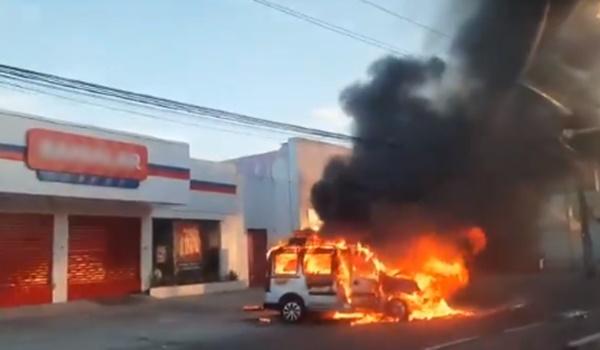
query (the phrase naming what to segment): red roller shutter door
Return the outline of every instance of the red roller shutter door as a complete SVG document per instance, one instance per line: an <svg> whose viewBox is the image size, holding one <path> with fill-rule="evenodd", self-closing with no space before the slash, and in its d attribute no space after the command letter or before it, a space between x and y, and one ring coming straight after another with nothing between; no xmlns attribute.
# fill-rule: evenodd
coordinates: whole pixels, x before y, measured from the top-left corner
<svg viewBox="0 0 600 350"><path fill-rule="evenodd" d="M52 284L51 279L53 228L53 217L49 215L0 213L0 307L48 303L52 302Z"/></svg>
<svg viewBox="0 0 600 350"><path fill-rule="evenodd" d="M106 298L122 296L140 291L140 234L141 224L138 218L98 217L88 216L69 216L69 255L68 278L68 300L83 299Z"/></svg>

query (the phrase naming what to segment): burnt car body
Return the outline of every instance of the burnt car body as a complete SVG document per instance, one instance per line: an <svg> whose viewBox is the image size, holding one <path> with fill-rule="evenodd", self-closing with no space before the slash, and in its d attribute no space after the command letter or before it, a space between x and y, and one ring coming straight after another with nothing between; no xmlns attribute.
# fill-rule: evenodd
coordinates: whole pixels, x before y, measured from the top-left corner
<svg viewBox="0 0 600 350"><path fill-rule="evenodd" d="M285 245L280 246L269 252L268 261L267 282L264 305L265 308L279 311L284 321L291 323L301 321L308 312L328 313L335 312L349 312L366 310L385 313L392 317L403 320L408 319L409 313L408 305L402 297L402 293L411 293L419 290L416 283L408 278L383 275L378 272L373 263L361 258L353 249L352 245L342 248L326 244L315 247L308 247L305 240L294 238ZM343 268L348 270L345 286L340 281L340 275ZM318 269L310 265L316 261L320 264Z"/></svg>

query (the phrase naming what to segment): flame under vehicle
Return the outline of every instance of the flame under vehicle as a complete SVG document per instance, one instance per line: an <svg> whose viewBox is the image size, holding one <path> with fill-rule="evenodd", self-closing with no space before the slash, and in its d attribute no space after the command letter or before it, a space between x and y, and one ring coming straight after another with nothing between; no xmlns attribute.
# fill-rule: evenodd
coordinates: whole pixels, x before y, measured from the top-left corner
<svg viewBox="0 0 600 350"><path fill-rule="evenodd" d="M340 240L325 240L314 234L297 234L286 243L278 245L270 250L267 257L268 261L267 282L264 308L279 310L283 320L288 323L300 322L310 312L332 314L334 318L353 318L353 315L374 312L390 320L401 321L408 320L410 312L408 303L402 296L418 291L418 286L413 280L400 276L390 276L383 273L376 267L376 261L365 255L359 244L350 244Z"/></svg>

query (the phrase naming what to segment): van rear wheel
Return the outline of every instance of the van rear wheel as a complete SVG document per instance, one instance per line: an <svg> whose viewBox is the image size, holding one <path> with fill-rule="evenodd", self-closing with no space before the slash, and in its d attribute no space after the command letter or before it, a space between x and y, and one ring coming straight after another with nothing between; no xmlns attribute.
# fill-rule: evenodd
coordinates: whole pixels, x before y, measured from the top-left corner
<svg viewBox="0 0 600 350"><path fill-rule="evenodd" d="M301 321L304 317L306 312L304 304L302 300L298 297L291 297L284 299L281 303L280 313L283 320L287 323L296 323Z"/></svg>

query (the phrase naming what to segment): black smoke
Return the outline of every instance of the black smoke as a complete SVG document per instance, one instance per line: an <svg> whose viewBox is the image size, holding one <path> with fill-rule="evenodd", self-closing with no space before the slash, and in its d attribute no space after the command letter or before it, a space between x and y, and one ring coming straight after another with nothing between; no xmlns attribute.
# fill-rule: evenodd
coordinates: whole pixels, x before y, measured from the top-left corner
<svg viewBox="0 0 600 350"><path fill-rule="evenodd" d="M576 1L514 0L482 0L476 15L465 23L457 35L447 60L435 57L428 59L385 57L372 64L368 71L369 79L349 86L341 93L340 100L343 110L354 119L356 139L351 157L333 159L325 169L322 179L312 189L312 203L325 223L324 230L340 234L339 227L355 227L367 234L372 243L381 245L424 232L450 233L472 226L482 227L488 235L488 247L482 259L494 267L534 266L537 256L537 229L539 214L548 194L555 190L572 168L572 155L560 140L565 123L565 112L523 84L531 65L540 60L533 55L553 37Z"/></svg>

